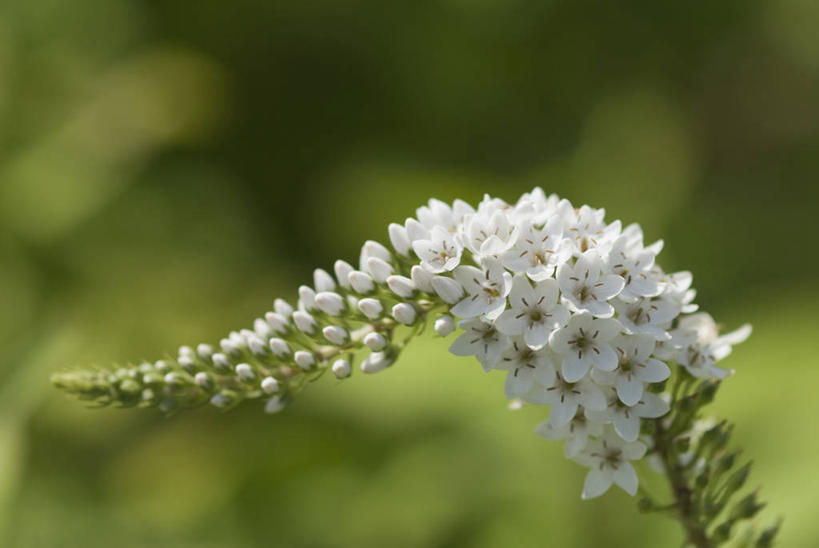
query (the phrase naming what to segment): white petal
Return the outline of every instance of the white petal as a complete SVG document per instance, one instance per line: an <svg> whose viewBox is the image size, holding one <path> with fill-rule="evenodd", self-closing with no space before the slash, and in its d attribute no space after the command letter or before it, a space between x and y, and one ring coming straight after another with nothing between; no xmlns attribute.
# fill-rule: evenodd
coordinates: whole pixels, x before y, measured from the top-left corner
<svg viewBox="0 0 819 548"><path fill-rule="evenodd" d="M550 333L548 326L541 322L534 323L527 327L524 333L524 339L527 345L533 348L539 348L545 345L548 341Z"/></svg>
<svg viewBox="0 0 819 548"><path fill-rule="evenodd" d="M637 379L633 374L630 378L625 376L622 376L617 386L617 393L621 402L628 406L633 406L639 401L643 394L643 382Z"/></svg>
<svg viewBox="0 0 819 548"><path fill-rule="evenodd" d="M588 351L580 358L575 352L565 356L561 368L563 377L566 382L577 382L585 376L591 366L591 362Z"/></svg>
<svg viewBox="0 0 819 548"><path fill-rule="evenodd" d="M635 495L638 487L638 480L636 472L630 462L622 462L613 473L613 478L614 482L630 495Z"/></svg>
<svg viewBox="0 0 819 548"><path fill-rule="evenodd" d="M527 308L535 303L536 299L534 291L525 275L517 275L513 278L511 290L509 294L509 302L511 307L515 309L523 309Z"/></svg>
<svg viewBox="0 0 819 548"><path fill-rule="evenodd" d="M572 398L572 401L567 400L562 403L555 403L551 405L549 420L554 428L559 428L567 424L575 417L578 407L577 403Z"/></svg>
<svg viewBox="0 0 819 548"><path fill-rule="evenodd" d="M595 345L591 353L589 353L595 365L595 367L603 371L612 371L616 369L618 364L618 356L612 347L607 344L598 344L600 345Z"/></svg>
<svg viewBox="0 0 819 548"><path fill-rule="evenodd" d="M593 292L597 299L602 301L606 301L621 292L626 283L620 276L612 275L606 275L600 283L601 285L595 285Z"/></svg>
<svg viewBox="0 0 819 548"><path fill-rule="evenodd" d="M624 413L618 413L614 416L613 421L616 432L624 441L632 442L636 440L639 435L640 427L640 419L636 414L632 412L627 419Z"/></svg>
<svg viewBox="0 0 819 548"><path fill-rule="evenodd" d="M479 298L467 297L458 303L451 309L451 313L456 316L462 318L473 318L485 312L486 308L486 300Z"/></svg>
<svg viewBox="0 0 819 548"><path fill-rule="evenodd" d="M523 366L509 371L506 378L505 387L505 394L508 399L522 396L528 392L532 385L532 379L533 375L530 368Z"/></svg>
<svg viewBox="0 0 819 548"><path fill-rule="evenodd" d="M656 418L665 415L669 409L669 404L663 399L657 395L649 392L645 392L639 403L635 406L635 410L641 417L650 418ZM626 440L630 442L634 440Z"/></svg>
<svg viewBox="0 0 819 548"><path fill-rule="evenodd" d="M526 327L526 321L524 317L518 318L520 311L516 309L504 311L497 320L495 324L498 331L507 335L521 335Z"/></svg>
<svg viewBox="0 0 819 548"><path fill-rule="evenodd" d="M467 331L459 336L451 345L449 348L449 352L457 356L470 356L476 354L477 350L477 342L481 339L481 335L472 331Z"/></svg>
<svg viewBox="0 0 819 548"><path fill-rule="evenodd" d="M607 407L607 403L605 393L592 383L584 383L581 389L580 402L585 408L591 411L604 411Z"/></svg>
<svg viewBox="0 0 819 548"><path fill-rule="evenodd" d="M646 445L641 442L637 441L623 444L622 447L623 457L629 460L638 460L642 458L645 454L647 449Z"/></svg>
<svg viewBox="0 0 819 548"><path fill-rule="evenodd" d="M612 474L609 468L602 470L593 467L588 473L585 480L582 494L582 498L586 500L600 496L604 493L611 487L613 480Z"/></svg>
<svg viewBox="0 0 819 548"><path fill-rule="evenodd" d="M472 266L460 266L453 270L453 275L455 279L468 293L473 294L477 293L482 290L480 280L483 278L484 274L480 269Z"/></svg>
<svg viewBox="0 0 819 548"><path fill-rule="evenodd" d="M642 367L638 367L636 370L636 374L639 379L644 382L651 383L661 382L670 377L670 368L663 362L653 358L649 358L643 362Z"/></svg>

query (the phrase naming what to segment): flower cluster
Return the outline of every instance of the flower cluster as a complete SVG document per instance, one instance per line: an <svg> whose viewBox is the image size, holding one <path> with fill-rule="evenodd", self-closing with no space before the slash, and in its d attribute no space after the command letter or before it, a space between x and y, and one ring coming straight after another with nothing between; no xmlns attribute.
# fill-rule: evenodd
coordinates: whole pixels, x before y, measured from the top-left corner
<svg viewBox="0 0 819 548"><path fill-rule="evenodd" d="M641 435L641 420L660 418L669 411L669 400L662 392L674 361L695 377L720 380L731 373L715 365L751 332L748 327L720 337L711 317L696 310L690 272L666 273L655 261L663 242L644 245L641 227L605 221L603 209L579 207L537 188L512 204L488 196L475 208L459 200L450 205L434 199L417 210L416 217L389 227L390 248L371 240L364 244L357 266L338 260L330 273L316 269L312 286L301 286L295 307L282 299L250 328L232 333L216 346L182 347L176 357L112 371L75 372L58 375L54 382L88 400L123 405L158 405L168 411L207 402L226 409L247 398L265 398L268 412L280 411L307 382L329 369L340 379L350 376L357 358L364 373L375 373L392 365L407 341L431 321L441 337L462 329L449 351L459 356L475 356L486 371L506 371L505 395L514 401L549 406L549 417L535 431L543 437L565 441L566 456L590 467L583 491L584 498L599 496L614 483L633 495L639 482L631 462L644 456L650 442Z"/></svg>

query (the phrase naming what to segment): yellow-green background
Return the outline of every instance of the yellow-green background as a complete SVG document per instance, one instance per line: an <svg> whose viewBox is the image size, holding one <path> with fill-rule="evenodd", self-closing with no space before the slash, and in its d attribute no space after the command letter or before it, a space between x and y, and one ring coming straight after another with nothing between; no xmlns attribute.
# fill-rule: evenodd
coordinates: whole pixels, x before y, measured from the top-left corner
<svg viewBox="0 0 819 548"><path fill-rule="evenodd" d="M180 344L215 340L267 310L276 296L292 297L316 265L328 268L336 258L354 259L364 238L385 239L387 222L403 220L428 198L479 200L485 191L511 201L536 184L580 203L607 207L611 218L642 222L649 240L666 239L661 265L694 271L701 304L730 328L750 320L755 333L727 362L738 374L724 385L715 410L737 422L736 439L757 462L751 482L770 503L764 521L785 515L782 547L819 546L819 509L817 211L819 189L819 3L812 0L655 2L476 0L419 1L7 0L0 4L0 547L356 547L679 546L677 526L658 517L637 515L633 500L618 491L591 502L579 501L584 469L563 459L560 446L531 435L545 410L507 411L500 374L484 375L477 362L446 355L447 341L425 337L388 372L342 383L324 378L282 415L270 417L253 403L227 415L206 408L167 420L154 411L89 410L50 388L48 376L58 368L160 357Z"/></svg>

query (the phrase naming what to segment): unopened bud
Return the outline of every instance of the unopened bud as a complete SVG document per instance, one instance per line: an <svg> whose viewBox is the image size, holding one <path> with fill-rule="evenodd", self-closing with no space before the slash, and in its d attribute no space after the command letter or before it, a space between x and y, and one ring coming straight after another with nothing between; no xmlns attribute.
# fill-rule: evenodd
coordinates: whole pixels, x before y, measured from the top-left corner
<svg viewBox="0 0 819 548"><path fill-rule="evenodd" d="M334 362L332 366L332 370L336 377L340 379L346 378L350 376L352 371L351 365L348 360L340 359Z"/></svg>
<svg viewBox="0 0 819 548"><path fill-rule="evenodd" d="M439 336L443 337L447 336L453 332L455 328L454 321L452 317L448 315L444 315L435 320L434 329Z"/></svg>
<svg viewBox="0 0 819 548"><path fill-rule="evenodd" d="M376 352L381 350L386 347L387 342L384 336L379 333L375 332L371 332L366 335L363 339L363 343L373 351Z"/></svg>
<svg viewBox="0 0 819 548"><path fill-rule="evenodd" d="M392 317L400 323L407 325L412 325L415 323L417 315L415 308L410 303L397 303L392 309Z"/></svg>

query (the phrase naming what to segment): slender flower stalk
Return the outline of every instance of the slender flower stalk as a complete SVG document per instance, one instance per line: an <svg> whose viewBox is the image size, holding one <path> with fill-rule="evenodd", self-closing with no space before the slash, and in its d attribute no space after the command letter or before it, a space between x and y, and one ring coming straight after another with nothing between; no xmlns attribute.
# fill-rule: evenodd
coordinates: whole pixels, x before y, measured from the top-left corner
<svg viewBox="0 0 819 548"><path fill-rule="evenodd" d="M430 323L441 337L461 329L449 349L455 356L475 356L485 371L500 370L506 372L505 393L516 409L524 404L548 406L549 416L535 431L546 439L565 440L565 456L589 468L581 495L585 500L602 495L614 484L633 496L641 490L634 463L645 460L669 480L668 500L660 501L642 491L638 508L673 515L683 526L687 543L700 548L718 546L732 539L760 547L771 546L779 525L760 531L747 523L763 507L754 491L734 501L748 479L750 464L740 463L738 452L727 450L731 427L703 416L702 408L713 400L720 383L734 372L715 365L751 334L749 325L723 335L709 315L698 311L690 272L667 273L655 262L663 242L644 245L641 227L606 221L604 209L578 207L536 188L512 204L488 196L475 208L459 200L451 205L435 200L417 210L415 217L389 227L390 248L372 240L364 243L357 267L337 260L332 273L316 269L312 286L300 286L296 306L277 298L271 311L253 322L253 328L230 333L216 345L181 346L176 356L121 368L67 371L53 376L56 386L97 405L156 407L167 413L207 404L228 410L246 400L261 399L270 414L284 410L308 384L330 370L339 380L350 377L356 364L363 373L373 374L393 366L408 343Z"/></svg>

